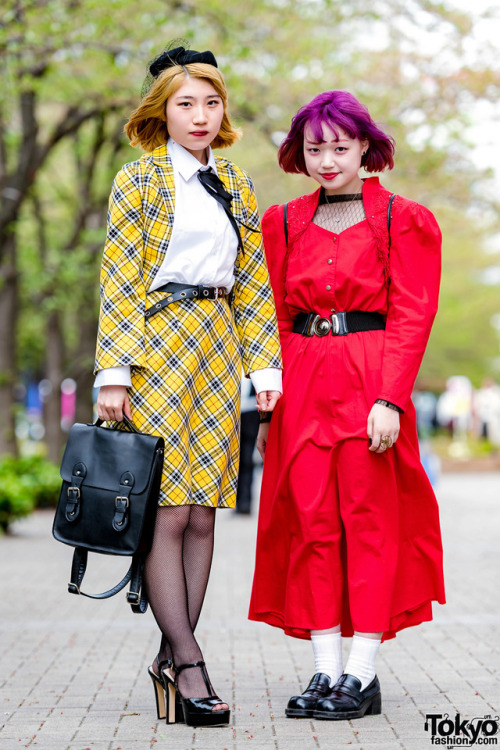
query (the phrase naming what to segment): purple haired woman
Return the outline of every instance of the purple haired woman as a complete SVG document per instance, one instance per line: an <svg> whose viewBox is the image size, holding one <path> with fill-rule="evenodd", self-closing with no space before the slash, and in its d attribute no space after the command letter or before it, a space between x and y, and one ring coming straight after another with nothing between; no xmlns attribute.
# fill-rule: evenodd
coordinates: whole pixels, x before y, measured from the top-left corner
<svg viewBox="0 0 500 750"><path fill-rule="evenodd" d="M441 232L431 212L422 205L385 190L377 177L360 178L360 167L370 174L393 168L394 142L372 119L364 105L344 90L322 93L298 111L279 150L279 164L285 172L307 174L320 185L313 193L268 209L261 225L277 310L284 362L284 394L273 413L272 422L262 422L257 445L265 458L250 618L282 628L288 635L312 641L316 671L306 691L289 699L286 716L325 719L351 719L381 712L381 691L374 664L381 640L393 638L400 630L432 619L431 601L444 602L441 536L436 498L420 462L412 391L437 309L440 275ZM341 637L352 637L347 663L342 662Z"/></svg>

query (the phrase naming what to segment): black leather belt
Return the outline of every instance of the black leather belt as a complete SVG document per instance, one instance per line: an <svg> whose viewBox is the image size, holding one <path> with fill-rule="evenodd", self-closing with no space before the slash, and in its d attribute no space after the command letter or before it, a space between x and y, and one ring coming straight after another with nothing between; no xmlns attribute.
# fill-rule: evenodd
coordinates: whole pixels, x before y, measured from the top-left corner
<svg viewBox="0 0 500 750"><path fill-rule="evenodd" d="M329 334L336 336L344 336L350 333L356 333L371 330L385 330L385 319L381 314L361 311L352 311L350 312L340 312L334 313L327 317L322 317L316 313L300 313L294 318L293 327L293 332L306 336L316 336L323 337Z"/></svg>
<svg viewBox="0 0 500 750"><path fill-rule="evenodd" d="M225 288L199 286L187 285L178 283L170 282L153 291L166 292L168 296L146 309L144 317L148 318L160 311L165 307L177 301L195 299L210 299L214 300L223 297L227 295Z"/></svg>

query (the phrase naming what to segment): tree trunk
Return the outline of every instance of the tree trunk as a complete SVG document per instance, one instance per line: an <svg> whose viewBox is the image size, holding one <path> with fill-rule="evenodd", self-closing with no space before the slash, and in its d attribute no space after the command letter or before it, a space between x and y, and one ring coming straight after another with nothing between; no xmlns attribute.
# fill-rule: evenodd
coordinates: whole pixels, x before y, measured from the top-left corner
<svg viewBox="0 0 500 750"><path fill-rule="evenodd" d="M97 322L95 314L88 316L88 312L86 317L80 315L80 327L78 360L78 364L77 368L72 376L75 380L77 384L75 422L86 423L91 421L93 417L93 404L92 399L94 378L93 373L93 369L95 354ZM90 306L91 313L94 306Z"/></svg>
<svg viewBox="0 0 500 750"><path fill-rule="evenodd" d="M49 315L47 326L47 353L45 370L47 379L51 385L44 401L44 408L43 413L45 429L45 438L48 448L48 455L51 461L60 464L63 442L63 435L61 427L61 385L63 377L63 370L64 350L60 312L54 309Z"/></svg>
<svg viewBox="0 0 500 750"><path fill-rule="evenodd" d="M18 449L15 431L15 402L16 366L16 332L19 306L18 299L18 272L16 264L16 236L11 232L5 239L3 262L0 268L0 413L1 417L0 426L0 455L8 453L18 456Z"/></svg>

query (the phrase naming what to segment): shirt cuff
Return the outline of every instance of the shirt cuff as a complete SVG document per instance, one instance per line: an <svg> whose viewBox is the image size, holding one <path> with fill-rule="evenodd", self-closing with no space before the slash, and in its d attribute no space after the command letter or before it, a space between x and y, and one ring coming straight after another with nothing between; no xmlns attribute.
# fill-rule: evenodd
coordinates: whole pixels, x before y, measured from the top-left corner
<svg viewBox="0 0 500 750"><path fill-rule="evenodd" d="M282 385L282 370L277 368L264 368L262 369L256 370L250 373L250 378L256 393L257 394L263 391L273 390L281 393L283 392Z"/></svg>
<svg viewBox="0 0 500 750"><path fill-rule="evenodd" d="M131 376L129 364L124 366L117 366L103 369L98 371L94 383L94 387L99 387L109 385L118 385L127 387L131 387Z"/></svg>

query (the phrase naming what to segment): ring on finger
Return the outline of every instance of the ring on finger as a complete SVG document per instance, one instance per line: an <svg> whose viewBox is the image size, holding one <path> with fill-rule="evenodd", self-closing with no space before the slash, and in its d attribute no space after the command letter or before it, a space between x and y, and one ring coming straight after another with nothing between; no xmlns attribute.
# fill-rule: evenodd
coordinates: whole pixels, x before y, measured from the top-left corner
<svg viewBox="0 0 500 750"><path fill-rule="evenodd" d="M383 447L384 449L392 447L393 443L393 439L389 436L385 436L381 439L380 443L380 447Z"/></svg>

